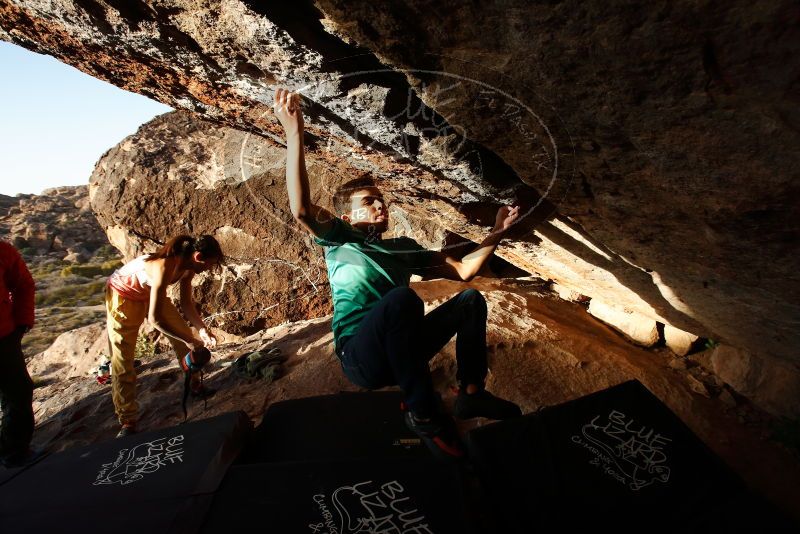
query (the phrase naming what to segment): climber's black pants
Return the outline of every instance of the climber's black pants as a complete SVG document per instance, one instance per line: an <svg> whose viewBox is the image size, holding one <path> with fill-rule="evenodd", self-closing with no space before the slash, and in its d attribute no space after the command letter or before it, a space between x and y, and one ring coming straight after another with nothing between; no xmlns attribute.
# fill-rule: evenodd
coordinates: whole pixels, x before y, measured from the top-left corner
<svg viewBox="0 0 800 534"><path fill-rule="evenodd" d="M0 458L12 457L26 453L32 437L34 428L34 417L32 407L32 401L33 383L27 371L21 347L21 337L17 331L0 339L0 410L2 410L2 423L0 427Z"/></svg>
<svg viewBox="0 0 800 534"><path fill-rule="evenodd" d="M486 341L487 306L484 297L476 290L470 289L463 291L425 315L423 302L411 288L397 287L386 294L369 312L360 323L355 335L341 339L339 353L345 375L356 385L372 389L398 384L403 391L409 408L417 415L428 416L436 412L436 401L428 361L456 334L457 379L462 386L469 384L483 385L487 372Z"/></svg>

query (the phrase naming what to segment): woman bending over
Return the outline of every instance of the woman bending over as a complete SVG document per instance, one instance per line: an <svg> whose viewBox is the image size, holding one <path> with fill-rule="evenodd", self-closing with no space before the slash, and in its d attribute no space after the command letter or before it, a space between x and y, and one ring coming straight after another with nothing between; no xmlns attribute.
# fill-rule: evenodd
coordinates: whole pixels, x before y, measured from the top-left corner
<svg viewBox="0 0 800 534"><path fill-rule="evenodd" d="M179 234L154 253L138 257L117 270L109 277L105 295L107 314L107 327L112 375L112 397L116 414L121 425L118 437L135 433L138 414L138 404L136 400L136 373L134 369L134 356L138 332L145 318L169 340L179 360L189 352L201 347L214 348L217 339L206 328L197 310L192 295L192 280L194 275L218 267L224 259L219 243L212 236L206 235L196 238ZM186 318L198 330L198 339L167 295L167 286L180 283L180 308ZM193 376L192 395L206 398L214 391L201 387L198 376Z"/></svg>

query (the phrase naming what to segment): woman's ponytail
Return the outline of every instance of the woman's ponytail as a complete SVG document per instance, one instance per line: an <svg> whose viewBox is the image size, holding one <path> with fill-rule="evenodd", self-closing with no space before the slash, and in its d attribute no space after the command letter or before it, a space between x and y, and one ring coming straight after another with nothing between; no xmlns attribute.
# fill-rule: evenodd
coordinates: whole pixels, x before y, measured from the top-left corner
<svg viewBox="0 0 800 534"><path fill-rule="evenodd" d="M194 251L196 239L188 235L179 235L170 239L161 247L153 253L149 254L147 261L177 256L182 257L190 256Z"/></svg>
<svg viewBox="0 0 800 534"><path fill-rule="evenodd" d="M166 258L175 256L185 258L190 256L195 252L199 252L205 260L217 260L217 264L223 264L225 259L220 246L216 239L210 235L203 235L198 238L195 238L188 235L179 235L170 239L161 247L156 251L147 257L147 261Z"/></svg>

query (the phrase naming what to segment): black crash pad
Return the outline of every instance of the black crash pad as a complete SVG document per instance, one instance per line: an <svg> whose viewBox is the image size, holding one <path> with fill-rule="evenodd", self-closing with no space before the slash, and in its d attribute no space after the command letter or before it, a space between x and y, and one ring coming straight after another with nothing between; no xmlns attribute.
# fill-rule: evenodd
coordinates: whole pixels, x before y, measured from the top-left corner
<svg viewBox="0 0 800 534"><path fill-rule="evenodd" d="M455 468L430 460L392 460L388 461L355 461L236 465L232 466L215 497L202 531L207 534L223 532L261 532L265 534L330 534L337 533L428 534L469 533L460 481Z"/></svg>
<svg viewBox="0 0 800 534"><path fill-rule="evenodd" d="M427 458L430 454L418 437L405 426L400 408L402 393L393 391L382 392L344 393L284 401L271 405L265 414L261 423L254 431L241 458L241 462L249 463L325 460L413 458Z"/></svg>
<svg viewBox="0 0 800 534"><path fill-rule="evenodd" d="M3 532L109 532L192 532L191 522L199 524L210 501L209 494L215 491L230 465L238 455L251 424L244 412L235 412L170 428L137 434L51 455L0 487L0 522Z"/></svg>
<svg viewBox="0 0 800 534"><path fill-rule="evenodd" d="M45 453L34 461L28 464L18 467L9 468L0 466L0 486L10 481L32 467L37 463L41 461L46 457L46 453Z"/></svg>
<svg viewBox="0 0 800 534"><path fill-rule="evenodd" d="M742 482L663 404L638 381L630 381L600 392L520 418L496 423L470 432L468 436L468 450L480 476L492 498L496 518L505 525L503 531L525 533L587 529L594 531L691 531L716 522L723 516L742 518L733 503L748 502L753 511L764 504L748 498ZM768 519L762 515L755 523Z"/></svg>

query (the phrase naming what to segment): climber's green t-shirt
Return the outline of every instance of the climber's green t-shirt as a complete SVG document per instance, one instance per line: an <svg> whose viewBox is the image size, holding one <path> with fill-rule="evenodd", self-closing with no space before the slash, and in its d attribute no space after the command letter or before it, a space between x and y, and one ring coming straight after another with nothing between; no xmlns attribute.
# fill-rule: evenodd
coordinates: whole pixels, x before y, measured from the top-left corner
<svg viewBox="0 0 800 534"><path fill-rule="evenodd" d="M332 228L325 235L315 239L316 244L323 245L329 280L332 290L334 310L332 325L337 351L340 346L340 341L356 332L360 322L370 309L388 292L395 287L408 286L411 274L424 274L425 269L433 265L436 257L436 252L427 250L414 240L408 237L368 239L368 235L356 229L342 219L334 218Z"/></svg>

